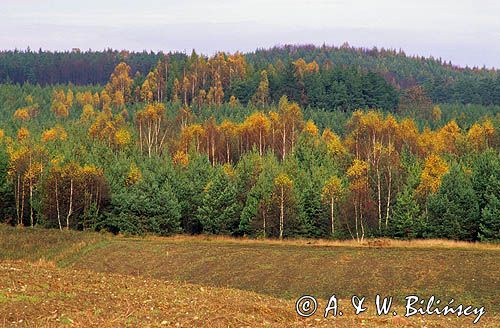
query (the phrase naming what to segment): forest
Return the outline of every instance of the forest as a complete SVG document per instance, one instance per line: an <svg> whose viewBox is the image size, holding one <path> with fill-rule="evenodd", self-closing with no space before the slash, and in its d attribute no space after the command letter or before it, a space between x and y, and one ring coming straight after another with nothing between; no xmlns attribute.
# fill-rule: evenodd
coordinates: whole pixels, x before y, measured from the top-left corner
<svg viewBox="0 0 500 328"><path fill-rule="evenodd" d="M468 241L500 242L500 162L498 128L500 120L500 72L493 69L456 67L439 59L406 56L403 51L353 48L345 44L341 47L286 46L246 53L218 53L210 57L196 54L108 51L35 52L29 51L0 51L0 220L12 225L37 226L59 229L91 230L127 234L207 234L272 238L326 238L363 240L370 237L412 238L444 238Z"/></svg>

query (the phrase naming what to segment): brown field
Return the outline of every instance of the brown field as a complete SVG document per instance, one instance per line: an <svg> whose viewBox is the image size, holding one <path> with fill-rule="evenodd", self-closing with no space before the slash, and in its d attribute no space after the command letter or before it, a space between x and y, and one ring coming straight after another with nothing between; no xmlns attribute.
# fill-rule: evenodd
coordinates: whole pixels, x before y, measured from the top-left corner
<svg viewBox="0 0 500 328"><path fill-rule="evenodd" d="M481 318L480 326L495 327L500 326L500 247L493 245L458 243L443 241L370 241L363 245L341 242L296 240L287 242L242 240L206 237L136 238L114 237L104 234L0 227L0 326L27 327L73 326L78 327L141 327L308 327L337 326L341 327L374 326L443 327L472 326L473 317L439 316L375 316L372 301L376 293L394 297L398 313L404 313L402 306L405 295L416 294L423 297L434 295L446 301L452 298L466 305L485 306L486 314ZM295 300L303 294L317 295L320 308L315 315L307 319L298 318L294 310ZM346 314L341 317L324 319L320 313L330 294L336 294ZM355 317L349 299L353 294L366 296L369 301L367 313Z"/></svg>

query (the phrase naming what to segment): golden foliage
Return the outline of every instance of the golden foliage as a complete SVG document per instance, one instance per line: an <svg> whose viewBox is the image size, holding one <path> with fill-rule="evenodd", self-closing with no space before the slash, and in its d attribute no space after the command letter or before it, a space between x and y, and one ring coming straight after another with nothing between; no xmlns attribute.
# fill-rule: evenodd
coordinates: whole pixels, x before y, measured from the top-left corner
<svg viewBox="0 0 500 328"><path fill-rule="evenodd" d="M266 115L264 113L260 112L255 112L246 118L246 119L243 124L247 126L250 130L257 133L257 134L260 133L269 131L270 127L270 122Z"/></svg>
<svg viewBox="0 0 500 328"><path fill-rule="evenodd" d="M350 186L351 190L355 191L360 191L365 190L368 182L368 172L369 166L367 162L359 159L355 159L352 164L347 170L347 175L351 183Z"/></svg>
<svg viewBox="0 0 500 328"><path fill-rule="evenodd" d="M229 104L231 108L233 108L239 104L239 102L237 98L233 95L231 95L229 100Z"/></svg>
<svg viewBox="0 0 500 328"><path fill-rule="evenodd" d="M118 147L122 147L127 145L130 143L131 139L131 135L129 131L125 128L124 127L120 127L115 133L114 140L115 138L115 143Z"/></svg>
<svg viewBox="0 0 500 328"><path fill-rule="evenodd" d="M73 102L73 94L70 88L65 96L64 90L54 90L52 100L51 109L56 116L57 117L62 117L64 118L69 116L69 109Z"/></svg>
<svg viewBox="0 0 500 328"><path fill-rule="evenodd" d="M129 173L128 173L126 182L128 185L132 185L137 183L142 180L142 173L140 169L136 164L132 162L130 166Z"/></svg>
<svg viewBox="0 0 500 328"><path fill-rule="evenodd" d="M23 127L19 129L17 133L17 138L19 141L23 141L29 138L30 137L30 133L28 129Z"/></svg>
<svg viewBox="0 0 500 328"><path fill-rule="evenodd" d="M442 127L438 132L438 137L445 150L448 152L457 153L457 142L461 136L461 131L458 125L454 119Z"/></svg>
<svg viewBox="0 0 500 328"><path fill-rule="evenodd" d="M185 167L189 164L189 155L182 151L177 151L173 156L173 163L178 166Z"/></svg>
<svg viewBox="0 0 500 328"><path fill-rule="evenodd" d="M327 149L332 155L336 156L343 155L346 151L346 150L339 136L334 133L334 132L327 128L323 131L322 138L325 143L326 143Z"/></svg>
<svg viewBox="0 0 500 328"><path fill-rule="evenodd" d="M318 129L317 127L312 120L308 120L305 124L303 130L303 132L310 135L315 137L318 136Z"/></svg>
<svg viewBox="0 0 500 328"><path fill-rule="evenodd" d="M446 174L449 170L449 166L442 158L435 154L432 154L426 158L423 171L422 171L420 184L417 188L417 194L424 196L428 195L429 193L433 193L437 192L441 184L442 176Z"/></svg>
<svg viewBox="0 0 500 328"><path fill-rule="evenodd" d="M266 70L262 70L261 73L261 78L257 89L255 93L252 98L253 103L258 107L263 107L267 105L269 97L269 84L267 72Z"/></svg>
<svg viewBox="0 0 500 328"><path fill-rule="evenodd" d="M67 139L68 135L66 131L63 127L59 125L51 129L45 130L42 134L42 142L46 142L58 140L63 141Z"/></svg>
<svg viewBox="0 0 500 328"><path fill-rule="evenodd" d="M341 179L336 176L331 176L325 183L322 190L322 195L324 199L328 199L329 200L333 198L334 200L339 198L342 195L343 191L343 187Z"/></svg>
<svg viewBox="0 0 500 328"><path fill-rule="evenodd" d="M236 174L234 167L230 164L232 163L225 163L222 167L222 168L224 172L228 177L233 178L237 175Z"/></svg>
<svg viewBox="0 0 500 328"><path fill-rule="evenodd" d="M422 156L427 156L433 153L438 153L436 154L442 153L445 148L444 142L447 141L441 137L443 135L439 135L438 132L430 130L429 128L425 128L423 132L418 136L418 147L419 151Z"/></svg>
<svg viewBox="0 0 500 328"><path fill-rule="evenodd" d="M277 176L274 180L274 185L281 188L290 188L293 186L293 182L290 178L289 176L284 173L281 173L277 175Z"/></svg>
<svg viewBox="0 0 500 328"><path fill-rule="evenodd" d="M30 116L26 108L22 108L17 110L16 110L14 114L14 118L21 121L28 121L30 118Z"/></svg>
<svg viewBox="0 0 500 328"><path fill-rule="evenodd" d="M94 98L91 92L89 91L87 91L83 93L79 92L76 93L76 100L79 105L83 107L84 107L87 105L93 105L94 103Z"/></svg>
<svg viewBox="0 0 500 328"><path fill-rule="evenodd" d="M439 105L435 105L433 108L432 113L432 118L434 122L438 122L441 121L442 113L440 108Z"/></svg>
<svg viewBox="0 0 500 328"><path fill-rule="evenodd" d="M108 84L106 85L105 90L108 96L111 97L113 104L118 107L124 106L131 98L131 89L133 82L132 78L130 76L131 68L124 62L120 62L115 68L113 72L110 77Z"/></svg>
<svg viewBox="0 0 500 328"><path fill-rule="evenodd" d="M81 117L80 115L80 120L83 122L88 122L95 118L95 112L93 106L90 104L85 104L83 107Z"/></svg>

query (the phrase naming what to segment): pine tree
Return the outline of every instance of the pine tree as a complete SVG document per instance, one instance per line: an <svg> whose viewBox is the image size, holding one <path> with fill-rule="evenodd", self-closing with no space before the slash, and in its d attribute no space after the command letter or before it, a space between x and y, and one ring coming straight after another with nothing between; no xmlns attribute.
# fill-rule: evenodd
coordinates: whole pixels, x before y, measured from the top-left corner
<svg viewBox="0 0 500 328"><path fill-rule="evenodd" d="M192 234L202 232L202 225L197 216L198 208L202 206L203 202L204 189L208 182L213 167L209 163L207 156L194 153L190 155L190 159L186 167L180 166L176 166L176 173L175 177L171 182L175 191L176 196L180 204L181 222L181 226L184 232Z"/></svg>
<svg viewBox="0 0 500 328"><path fill-rule="evenodd" d="M477 240L478 236L480 214L478 201L469 176L464 171L462 167L455 165L449 173L443 177L442 183L437 193L430 196L428 205L429 215L428 214L429 237L448 238L458 240L467 240L472 241Z"/></svg>
<svg viewBox="0 0 500 328"><path fill-rule="evenodd" d="M488 201L485 207L483 208L479 225L479 237L481 241L485 241L500 242L500 200L495 194L491 194L487 197Z"/></svg>
<svg viewBox="0 0 500 328"><path fill-rule="evenodd" d="M419 206L415 198L414 191L410 188L407 187L397 196L395 206L394 205L390 228L390 232L394 237L405 238L414 238L418 236L422 229L422 214Z"/></svg>
<svg viewBox="0 0 500 328"><path fill-rule="evenodd" d="M8 183L7 176L8 159L7 155L4 151L2 145L2 138L0 135L0 222L6 220L8 221L13 220L15 209L13 206L14 202L14 196L12 192L12 186Z"/></svg>
<svg viewBox="0 0 500 328"><path fill-rule="evenodd" d="M112 231L118 232L138 234L153 233L164 235L180 232L181 207L169 182L158 176L153 175L152 172L145 172L142 179L136 183L128 186L116 193L112 200L112 205L113 209L105 223L105 226Z"/></svg>
<svg viewBox="0 0 500 328"><path fill-rule="evenodd" d="M500 157L498 153L493 150L482 153L478 156L473 165L472 184L478 199L479 208L481 213L479 231L479 239L487 241L499 241L500 237L500 187Z"/></svg>
<svg viewBox="0 0 500 328"><path fill-rule="evenodd" d="M231 234L236 232L239 222L241 207L237 199L237 195L234 181L234 177L229 176L222 168L218 168L205 187L202 203L197 212L198 219L201 223L203 228L203 232L213 234Z"/></svg>

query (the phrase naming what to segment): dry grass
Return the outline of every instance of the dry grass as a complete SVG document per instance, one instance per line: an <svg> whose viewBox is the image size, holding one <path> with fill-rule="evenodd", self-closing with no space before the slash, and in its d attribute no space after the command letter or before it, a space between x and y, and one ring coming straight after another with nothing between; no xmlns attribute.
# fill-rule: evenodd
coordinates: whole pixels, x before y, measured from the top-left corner
<svg viewBox="0 0 500 328"><path fill-rule="evenodd" d="M204 241L213 243L216 242L240 244L254 244L277 245L310 246L328 246L369 247L390 247L413 248L436 248L455 249L500 250L500 244L489 243L469 242L440 239L430 239L400 240L385 238L378 238L366 239L362 242L358 242L354 240L339 240L317 239L287 239L282 241L275 239L256 239L243 237L237 238L227 236L207 235L197 235L193 236L187 235L177 235L169 237L150 236L137 238L120 236L123 238L141 240L166 241L179 242Z"/></svg>
<svg viewBox="0 0 500 328"><path fill-rule="evenodd" d="M43 261L56 263L71 256L71 254L75 254L80 252L87 247L104 242L108 239L110 235L94 233L84 233L73 231L62 231L51 229L13 227L0 224L0 260L5 259L23 259L31 261L43 260Z"/></svg>

